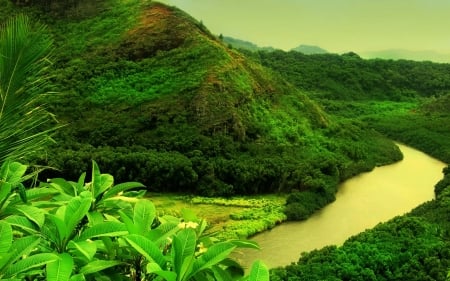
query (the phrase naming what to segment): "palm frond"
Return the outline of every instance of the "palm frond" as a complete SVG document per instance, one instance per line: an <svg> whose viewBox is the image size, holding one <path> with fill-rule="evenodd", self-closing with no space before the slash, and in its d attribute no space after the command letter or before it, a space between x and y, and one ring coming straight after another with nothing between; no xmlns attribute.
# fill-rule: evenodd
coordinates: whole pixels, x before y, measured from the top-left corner
<svg viewBox="0 0 450 281"><path fill-rule="evenodd" d="M52 39L46 34L44 25L32 26L28 18L24 14L8 20L5 25L0 27L0 162L7 159L18 160L30 154L43 148L50 140L49 133L54 130L54 126L43 127L55 119L47 112L43 106L42 99L43 90L48 81L45 71L50 64L48 59L52 44Z"/></svg>

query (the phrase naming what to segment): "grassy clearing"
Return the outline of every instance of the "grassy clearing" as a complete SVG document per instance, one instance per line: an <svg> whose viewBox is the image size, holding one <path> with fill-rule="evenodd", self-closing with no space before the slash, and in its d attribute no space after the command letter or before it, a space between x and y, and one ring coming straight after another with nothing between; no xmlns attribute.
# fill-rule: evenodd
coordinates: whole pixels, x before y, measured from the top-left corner
<svg viewBox="0 0 450 281"><path fill-rule="evenodd" d="M171 194L151 193L147 196L152 200L160 214L173 215L180 215L183 209L190 209L199 217L203 218L209 223L208 234L213 234L220 239L226 239L247 238L255 234L271 228L287 219L283 212L286 197L282 195L268 195L225 198L211 198L195 196L195 197L183 195Z"/></svg>

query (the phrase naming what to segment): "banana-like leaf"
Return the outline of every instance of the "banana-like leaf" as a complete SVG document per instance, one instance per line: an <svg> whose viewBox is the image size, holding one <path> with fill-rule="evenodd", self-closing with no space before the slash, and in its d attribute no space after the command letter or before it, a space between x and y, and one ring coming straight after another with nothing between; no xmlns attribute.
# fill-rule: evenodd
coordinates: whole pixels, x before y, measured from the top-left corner
<svg viewBox="0 0 450 281"><path fill-rule="evenodd" d="M4 204L8 198L11 194L12 186L10 183L6 182L1 182L0 180L0 212L3 207Z"/></svg>
<svg viewBox="0 0 450 281"><path fill-rule="evenodd" d="M26 195L28 200L31 201L38 199L44 199L48 198L53 195L58 194L58 191L47 188L40 188L36 187L36 188L27 189L26 191Z"/></svg>
<svg viewBox="0 0 450 281"><path fill-rule="evenodd" d="M92 179L91 186L90 186L93 197L97 200L100 194L102 194L107 190L113 185L114 179L111 175L107 174L101 174L98 166L96 162L92 160Z"/></svg>
<svg viewBox="0 0 450 281"><path fill-rule="evenodd" d="M186 228L177 233L177 235L173 237L172 246L172 258L173 262L174 270L177 275L177 281L184 280L185 277L190 276L190 272L192 269L195 251L197 239L196 238L196 234L194 230L190 228Z"/></svg>
<svg viewBox="0 0 450 281"><path fill-rule="evenodd" d="M76 227L80 222L87 214L90 208L92 202L92 198L90 192L84 191L78 196L69 201L66 207L64 215L64 220L67 227L68 233L72 233Z"/></svg>
<svg viewBox="0 0 450 281"><path fill-rule="evenodd" d="M75 239L78 243L78 241L82 241L96 237L109 237L122 236L128 234L127 228L125 224L118 222L102 222L104 223L97 224L84 230L79 237Z"/></svg>
<svg viewBox="0 0 450 281"><path fill-rule="evenodd" d="M85 275L86 275L98 272L102 270L116 266L121 264L123 263L119 261L109 260L95 260L82 267L79 272Z"/></svg>
<svg viewBox="0 0 450 281"><path fill-rule="evenodd" d="M119 213L121 219L125 224L129 233L132 234L139 234L138 226L134 224L133 220L124 212L120 210Z"/></svg>
<svg viewBox="0 0 450 281"><path fill-rule="evenodd" d="M213 266L212 268L211 266L212 273L213 271L214 279L217 281L231 281L235 280L231 275L230 273L218 266Z"/></svg>
<svg viewBox="0 0 450 281"><path fill-rule="evenodd" d="M13 235L11 225L3 221L0 221L0 257L2 253L7 253L11 246L13 241Z"/></svg>
<svg viewBox="0 0 450 281"><path fill-rule="evenodd" d="M48 237L47 238L52 241L59 244L60 243L68 238L70 234L64 221L58 216L51 214L47 214L47 219L45 227L50 231L45 231L45 233Z"/></svg>
<svg viewBox="0 0 450 281"><path fill-rule="evenodd" d="M211 246L208 250L195 261L193 268L192 276L206 269L210 268L215 265L227 258L236 247L236 246L229 242L221 242Z"/></svg>
<svg viewBox="0 0 450 281"><path fill-rule="evenodd" d="M34 224L29 220L25 217L16 215L12 215L4 219L4 221L10 224L10 225L20 229L26 233L33 234L37 234L38 230L35 224ZM0 240L2 236L0 233Z"/></svg>
<svg viewBox="0 0 450 281"><path fill-rule="evenodd" d="M137 227L138 233L143 235L149 232L151 228L151 226L156 216L156 210L154 204L150 201L145 199L141 199L135 204L134 208L133 217L133 221L136 227Z"/></svg>
<svg viewBox="0 0 450 281"><path fill-rule="evenodd" d="M71 241L68 243L68 247L74 251L77 254L72 256L83 258L84 257L86 261L91 261L96 253L97 251L97 247L95 243L91 241L81 241L77 242Z"/></svg>
<svg viewBox="0 0 450 281"><path fill-rule="evenodd" d="M64 193L73 197L78 195L78 193L75 184L72 183L62 178L52 178L54 179L50 179L50 186L62 193Z"/></svg>
<svg viewBox="0 0 450 281"><path fill-rule="evenodd" d="M169 271L152 271L151 273L155 274L167 281L175 281L177 280L177 276L175 272ZM147 272L151 272L149 271L147 269Z"/></svg>
<svg viewBox="0 0 450 281"><path fill-rule="evenodd" d="M58 255L58 259L52 262L48 263L46 268L47 274L47 281L69 281L70 277L71 277L72 271L74 264L73 258L67 253L63 253Z"/></svg>
<svg viewBox="0 0 450 281"><path fill-rule="evenodd" d="M121 183L116 185L112 187L103 195L103 199L106 199L117 195L121 192L136 188L145 188L145 185L142 184L138 182L124 182L126 183Z"/></svg>
<svg viewBox="0 0 450 281"><path fill-rule="evenodd" d="M14 186L21 182L24 175L27 169L27 166L18 162L5 161L2 165L0 169L0 178L3 182L7 182Z"/></svg>
<svg viewBox="0 0 450 281"><path fill-rule="evenodd" d="M10 267L14 263L19 260L25 255L30 254L40 242L40 238L37 236L28 236L14 240L8 252L1 255L0 258L0 272L1 272Z"/></svg>
<svg viewBox="0 0 450 281"><path fill-rule="evenodd" d="M248 280L249 281L270 281L270 278L269 271L266 265L262 262L258 260L254 262L251 268L250 274Z"/></svg>
<svg viewBox="0 0 450 281"><path fill-rule="evenodd" d="M76 184L75 185L76 190L78 194L81 193L81 192L86 190L85 181L86 176L86 172L85 172L81 174Z"/></svg>
<svg viewBox="0 0 450 281"><path fill-rule="evenodd" d="M156 244L152 241L143 236L139 235L132 234L126 236L125 239L134 249L145 257L149 262L153 262L163 268L166 260L164 256L161 251Z"/></svg>
<svg viewBox="0 0 450 281"><path fill-rule="evenodd" d="M69 280L70 281L84 281L86 280L84 274L75 274L77 275L72 275Z"/></svg>
<svg viewBox="0 0 450 281"><path fill-rule="evenodd" d="M16 210L38 225L40 229L44 223L45 219L45 211L42 209L33 206L27 205L19 205L15 206Z"/></svg>
<svg viewBox="0 0 450 281"><path fill-rule="evenodd" d="M170 237L176 234L179 230L178 226L178 222L169 222L165 221L167 222L163 222L156 228L151 230L146 236L148 238L153 241L159 246L161 246L165 244Z"/></svg>
<svg viewBox="0 0 450 281"><path fill-rule="evenodd" d="M45 265L50 262L52 262L58 259L58 255L51 253L39 253L41 254L37 254L29 256L15 263L9 267L5 273L5 277L14 277L18 274L24 272L30 271L31 269L43 267Z"/></svg>
<svg viewBox="0 0 450 281"><path fill-rule="evenodd" d="M229 240L228 242L232 243L234 245L238 248L248 248L253 249L260 250L259 244L257 242L249 240Z"/></svg>

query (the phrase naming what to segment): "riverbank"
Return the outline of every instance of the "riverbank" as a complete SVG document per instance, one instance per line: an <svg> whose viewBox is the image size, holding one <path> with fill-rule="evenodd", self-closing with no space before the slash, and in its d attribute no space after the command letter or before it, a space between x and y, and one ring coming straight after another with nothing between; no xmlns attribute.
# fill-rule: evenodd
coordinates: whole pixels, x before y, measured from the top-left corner
<svg viewBox="0 0 450 281"><path fill-rule="evenodd" d="M423 203L434 199L434 186L442 177L442 171L446 164L408 146L398 144L404 156L403 160L394 164L375 168L373 171L361 174L350 179L341 184L336 195L336 201L330 204L312 216L306 221L286 223L270 231L257 235L251 239L260 244L262 250L258 252L252 251L246 251L243 257L244 264L248 264L250 260L261 259L271 267L284 266L297 261L301 253L319 249L329 245L341 245L350 237L375 226L380 223L404 214Z"/></svg>

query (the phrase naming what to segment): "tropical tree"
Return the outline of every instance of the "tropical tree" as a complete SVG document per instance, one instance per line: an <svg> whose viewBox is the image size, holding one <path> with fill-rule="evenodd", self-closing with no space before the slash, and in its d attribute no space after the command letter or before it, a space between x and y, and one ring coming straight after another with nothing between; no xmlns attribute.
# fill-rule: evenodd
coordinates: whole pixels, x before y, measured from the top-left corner
<svg viewBox="0 0 450 281"><path fill-rule="evenodd" d="M49 134L55 127L48 126L53 119L51 114L43 108L42 95L48 80L45 71L49 64L49 58L52 42L43 25L32 26L28 18L22 14L7 21L0 29L0 163L8 159L19 160L28 155L42 149L49 140Z"/></svg>

